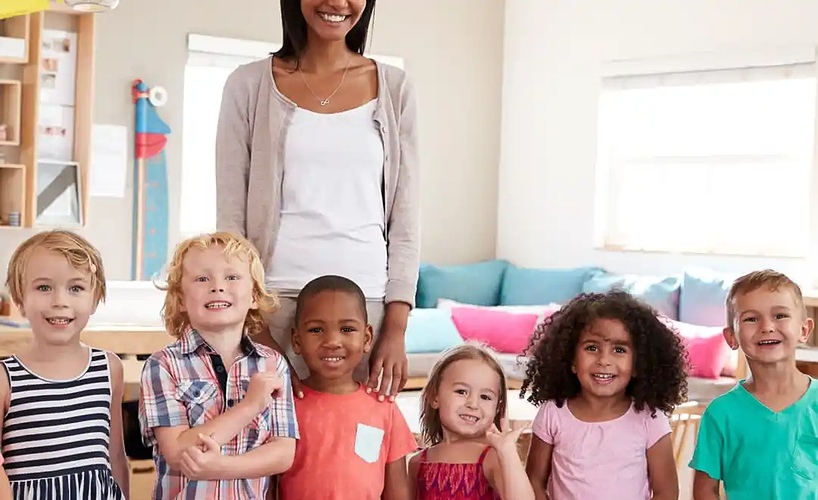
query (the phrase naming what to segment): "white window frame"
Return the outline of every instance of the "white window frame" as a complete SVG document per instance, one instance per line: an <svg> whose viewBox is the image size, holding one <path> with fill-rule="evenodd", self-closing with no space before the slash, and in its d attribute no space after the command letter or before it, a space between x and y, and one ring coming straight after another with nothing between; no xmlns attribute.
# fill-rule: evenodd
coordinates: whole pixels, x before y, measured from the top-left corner
<svg viewBox="0 0 818 500"><path fill-rule="evenodd" d="M667 57L610 61L604 62L600 67L600 75L603 82L610 79L656 75L728 70L811 64L816 69L816 46L791 46L739 52L694 54ZM608 166L601 157L596 166L595 235L595 247L600 250L615 251L622 251L627 249L606 244L607 216L611 191ZM805 261L809 267L810 273L818 281L818 154L813 154L812 165L812 176L809 205L809 234L809 246L807 255L791 256ZM818 139L818 112L816 112L816 137ZM736 255L712 252L706 252L711 255ZM818 140L814 140L814 151L818 152ZM818 69L813 70L818 77ZM672 249L666 253L675 253Z"/></svg>

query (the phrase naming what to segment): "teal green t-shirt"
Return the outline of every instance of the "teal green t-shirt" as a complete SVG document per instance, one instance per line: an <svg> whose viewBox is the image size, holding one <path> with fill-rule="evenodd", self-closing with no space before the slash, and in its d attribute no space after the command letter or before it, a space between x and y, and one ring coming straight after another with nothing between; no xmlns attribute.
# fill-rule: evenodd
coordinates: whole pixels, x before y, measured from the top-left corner
<svg viewBox="0 0 818 500"><path fill-rule="evenodd" d="M703 413L695 451L689 467L722 482L729 500L818 500L818 380L812 379L805 395L792 405L777 413L770 410L745 389L742 381L734 388L711 402Z"/></svg>

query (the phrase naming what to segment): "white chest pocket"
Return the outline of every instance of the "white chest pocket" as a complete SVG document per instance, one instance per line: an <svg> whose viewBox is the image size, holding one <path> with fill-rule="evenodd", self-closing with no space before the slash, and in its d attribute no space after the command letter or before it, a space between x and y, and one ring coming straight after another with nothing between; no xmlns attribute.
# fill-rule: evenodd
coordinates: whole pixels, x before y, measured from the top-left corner
<svg viewBox="0 0 818 500"><path fill-rule="evenodd" d="M375 427L359 423L357 425L354 450L357 455L367 463L375 463L379 458L385 430Z"/></svg>

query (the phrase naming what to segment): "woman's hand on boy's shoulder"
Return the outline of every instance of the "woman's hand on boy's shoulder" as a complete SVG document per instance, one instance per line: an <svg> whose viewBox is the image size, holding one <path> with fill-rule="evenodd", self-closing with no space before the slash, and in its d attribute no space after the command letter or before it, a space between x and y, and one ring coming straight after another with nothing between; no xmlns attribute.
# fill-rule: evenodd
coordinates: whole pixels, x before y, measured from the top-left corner
<svg viewBox="0 0 818 500"><path fill-rule="evenodd" d="M393 402L398 393L402 391L408 379L408 362L406 352L404 331L392 331L384 329L376 340L373 349L369 362L369 377L367 383L367 392L370 393L374 391L378 392L380 401L388 400Z"/></svg>

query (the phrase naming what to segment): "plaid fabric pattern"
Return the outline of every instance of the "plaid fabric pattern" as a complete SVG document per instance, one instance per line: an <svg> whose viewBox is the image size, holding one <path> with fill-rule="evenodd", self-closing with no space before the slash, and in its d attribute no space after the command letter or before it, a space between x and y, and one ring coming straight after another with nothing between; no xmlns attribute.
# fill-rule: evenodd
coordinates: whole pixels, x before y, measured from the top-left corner
<svg viewBox="0 0 818 500"><path fill-rule="evenodd" d="M274 370L284 382L282 396L277 398L232 440L221 448L223 454L238 455L264 444L274 437L299 438L288 365L285 359L277 353L246 338L243 342L244 354L228 369L226 391L222 394L210 355L215 353L198 332L192 330L173 344L152 355L146 362L141 375L139 418L143 442L154 449L153 455L157 470L157 478L153 495L153 500L263 500L269 486L269 477L223 481L195 481L186 479L179 471L171 470L156 446L154 428L181 426L197 427L215 418L244 397L252 375L258 372Z"/></svg>

